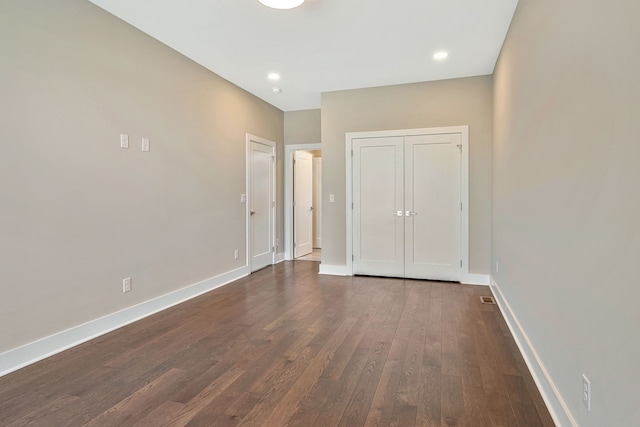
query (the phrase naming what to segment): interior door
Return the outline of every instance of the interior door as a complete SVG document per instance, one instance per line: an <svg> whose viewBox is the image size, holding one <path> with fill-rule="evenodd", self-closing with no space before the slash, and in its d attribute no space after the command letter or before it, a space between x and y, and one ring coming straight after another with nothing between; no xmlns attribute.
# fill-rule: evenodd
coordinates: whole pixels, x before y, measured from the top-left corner
<svg viewBox="0 0 640 427"><path fill-rule="evenodd" d="M251 271L255 271L273 263L274 209L275 203L273 178L274 174L274 147L270 145L251 140L249 158L250 162L249 187L250 191L249 200L249 220Z"/></svg>
<svg viewBox="0 0 640 427"><path fill-rule="evenodd" d="M294 154L294 257L297 258L311 253L313 248L313 213L314 209L313 204L313 154L303 151L296 151Z"/></svg>
<svg viewBox="0 0 640 427"><path fill-rule="evenodd" d="M460 259L460 232L461 228L460 179L461 156L460 151L460 134L438 134L440 135L403 136L380 138L362 138L353 141L352 179L353 187L353 274L459 281L461 272Z"/></svg>
<svg viewBox="0 0 640 427"><path fill-rule="evenodd" d="M313 208L314 206L313 215L313 248L318 248L319 250L322 246L322 231L321 224L322 202L322 157L314 157L313 162Z"/></svg>
<svg viewBox="0 0 640 427"><path fill-rule="evenodd" d="M460 241L461 215L460 192L460 134L406 136L405 142L405 277L460 281Z"/></svg>
<svg viewBox="0 0 640 427"><path fill-rule="evenodd" d="M354 274L361 274L396 277L404 277L404 177L403 164L404 160L403 137L392 137L390 138L367 138L355 140L353 144L353 249L354 253L353 270Z"/></svg>

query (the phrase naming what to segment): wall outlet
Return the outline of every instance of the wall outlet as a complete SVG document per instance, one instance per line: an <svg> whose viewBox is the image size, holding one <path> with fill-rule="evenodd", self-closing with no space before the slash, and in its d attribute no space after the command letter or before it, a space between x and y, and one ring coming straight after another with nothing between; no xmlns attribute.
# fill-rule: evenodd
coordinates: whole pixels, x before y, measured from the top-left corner
<svg viewBox="0 0 640 427"><path fill-rule="evenodd" d="M125 293L130 292L132 288L132 284L131 279L130 277L123 279L123 293Z"/></svg>
<svg viewBox="0 0 640 427"><path fill-rule="evenodd" d="M590 382L584 374L582 374L582 400L589 413L591 410L591 387Z"/></svg>
<svg viewBox="0 0 640 427"><path fill-rule="evenodd" d="M246 196L245 194L241 194L240 198L240 202L241 204L245 204L246 202Z"/></svg>
<svg viewBox="0 0 640 427"><path fill-rule="evenodd" d="M238 249L235 249L234 252L234 260L238 260L239 258L239 253Z"/></svg>
<svg viewBox="0 0 640 427"><path fill-rule="evenodd" d="M329 201L330 203L334 203L335 202L335 198L334 194L330 194L329 197Z"/></svg>

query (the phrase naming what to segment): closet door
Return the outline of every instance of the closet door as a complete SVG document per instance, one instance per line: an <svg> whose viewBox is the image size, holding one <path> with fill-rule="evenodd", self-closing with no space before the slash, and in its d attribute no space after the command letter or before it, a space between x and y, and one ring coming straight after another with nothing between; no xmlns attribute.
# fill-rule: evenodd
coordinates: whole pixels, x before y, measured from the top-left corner
<svg viewBox="0 0 640 427"><path fill-rule="evenodd" d="M460 281L460 246L461 212L460 196L461 138L460 134L442 134L437 135L405 136L405 158L404 162L405 176L405 240L405 277L414 278Z"/></svg>
<svg viewBox="0 0 640 427"><path fill-rule="evenodd" d="M355 140L353 144L353 248L354 252L353 265L354 274L400 277L404 276L404 173L403 169L404 157L404 137L392 137L390 138L368 138Z"/></svg>

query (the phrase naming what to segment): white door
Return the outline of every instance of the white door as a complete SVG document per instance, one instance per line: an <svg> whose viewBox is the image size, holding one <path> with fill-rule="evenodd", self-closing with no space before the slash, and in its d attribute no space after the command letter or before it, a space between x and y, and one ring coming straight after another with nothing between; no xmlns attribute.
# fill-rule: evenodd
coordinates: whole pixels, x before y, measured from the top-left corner
<svg viewBox="0 0 640 427"><path fill-rule="evenodd" d="M296 151L294 154L294 257L297 258L308 254L312 252L313 244L313 213L314 209L313 204L313 154L303 151Z"/></svg>
<svg viewBox="0 0 640 427"><path fill-rule="evenodd" d="M405 142L405 277L459 281L461 268L460 245L461 214L460 193L460 134L406 136Z"/></svg>
<svg viewBox="0 0 640 427"><path fill-rule="evenodd" d="M248 199L249 221L249 244L251 267L252 272L273 264L275 201L274 187L275 157L275 146L270 144L251 140L249 147L249 195Z"/></svg>
<svg viewBox="0 0 640 427"><path fill-rule="evenodd" d="M404 160L403 137L391 137L389 138L370 138L355 140L353 146L353 250L354 254L353 273L384 276L404 277L404 179L403 164Z"/></svg>
<svg viewBox="0 0 640 427"><path fill-rule="evenodd" d="M356 139L353 144L353 273L357 274L460 281L460 167L459 134L417 136Z"/></svg>
<svg viewBox="0 0 640 427"><path fill-rule="evenodd" d="M313 205L314 209L313 212L313 248L321 249L322 245L321 213L322 211L322 157L314 157L313 162Z"/></svg>

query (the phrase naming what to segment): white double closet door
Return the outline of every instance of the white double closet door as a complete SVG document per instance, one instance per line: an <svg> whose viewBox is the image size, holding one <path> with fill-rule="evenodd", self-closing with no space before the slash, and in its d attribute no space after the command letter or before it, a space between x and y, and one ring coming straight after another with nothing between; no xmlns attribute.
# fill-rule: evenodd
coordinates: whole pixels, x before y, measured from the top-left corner
<svg viewBox="0 0 640 427"><path fill-rule="evenodd" d="M460 237L461 231L461 134L445 134L354 139L353 144L353 274L440 280L459 281L461 277Z"/></svg>

